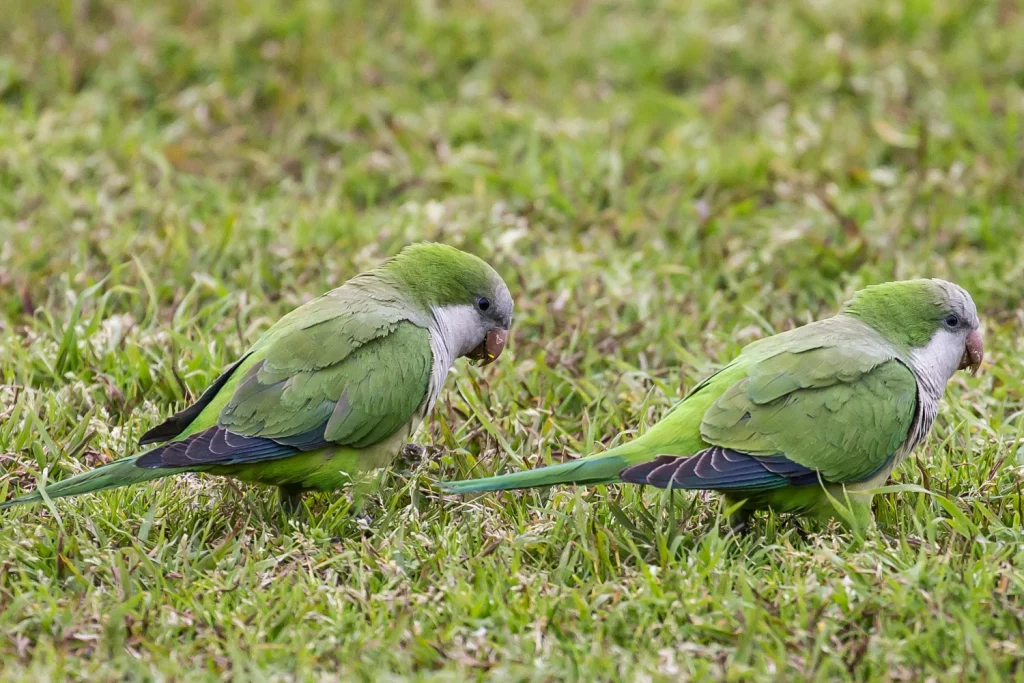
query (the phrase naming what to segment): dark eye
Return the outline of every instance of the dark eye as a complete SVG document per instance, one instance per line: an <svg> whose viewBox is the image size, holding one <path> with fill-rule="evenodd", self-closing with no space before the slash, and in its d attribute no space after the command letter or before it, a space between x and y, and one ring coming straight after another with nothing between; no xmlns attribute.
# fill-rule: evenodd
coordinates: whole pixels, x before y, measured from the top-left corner
<svg viewBox="0 0 1024 683"><path fill-rule="evenodd" d="M490 308L491 304L490 300L484 297L477 298L476 304L480 311L486 311Z"/></svg>
<svg viewBox="0 0 1024 683"><path fill-rule="evenodd" d="M954 314L950 314L944 319L944 323L947 327L951 328L955 328L959 326L960 320L958 316Z"/></svg>

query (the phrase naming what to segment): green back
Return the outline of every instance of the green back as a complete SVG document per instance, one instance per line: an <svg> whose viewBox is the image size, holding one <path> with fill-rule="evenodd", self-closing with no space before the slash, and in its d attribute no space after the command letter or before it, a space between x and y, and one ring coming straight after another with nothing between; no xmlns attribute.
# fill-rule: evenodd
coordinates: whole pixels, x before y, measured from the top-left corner
<svg viewBox="0 0 1024 683"><path fill-rule="evenodd" d="M674 487L733 489L741 482L747 497L759 487L775 490L786 482L774 472L799 473L792 467L779 467L778 455L807 468L820 471L826 480L838 483L862 481L882 469L906 440L916 412L916 380L894 349L875 331L853 317L842 315L749 344L733 362L702 382L642 436L606 452L559 465L483 479L444 483L446 489L460 493L502 490L568 483L608 483L620 480L621 472L671 455L683 462L715 445L761 458L776 456L757 482L748 469L731 482L726 469L696 474L692 482L675 482Z"/></svg>
<svg viewBox="0 0 1024 683"><path fill-rule="evenodd" d="M732 365L746 371L738 381L733 376L726 386L718 386L715 377L709 378L707 390L720 390L720 396L705 412L699 428L706 443L757 456L781 454L796 463L819 471L827 481L848 483L865 479L884 468L907 438L916 412L917 384L913 374L876 332L854 319L842 315L749 345Z"/></svg>
<svg viewBox="0 0 1024 683"><path fill-rule="evenodd" d="M257 342L252 349L252 361L218 415L217 422L234 433L268 438L304 446L316 444L322 439L335 444L364 447L386 438L411 419L426 398L433 361L428 331L410 320L410 308L387 287L376 287L366 280L357 286L348 285L319 298L286 316Z"/></svg>

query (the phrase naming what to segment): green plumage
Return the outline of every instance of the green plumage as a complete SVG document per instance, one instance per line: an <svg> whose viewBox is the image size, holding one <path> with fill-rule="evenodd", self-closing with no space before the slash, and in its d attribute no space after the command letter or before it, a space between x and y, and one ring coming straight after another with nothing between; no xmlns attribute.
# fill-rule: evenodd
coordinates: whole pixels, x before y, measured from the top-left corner
<svg viewBox="0 0 1024 683"><path fill-rule="evenodd" d="M168 442L142 453L48 486L45 493L52 498L87 493L189 471L234 477L245 481L282 487L291 493L307 489L330 490L344 486L357 473L389 465L433 404L440 386L431 387L432 376L442 383L451 361L466 350L446 348L450 336L464 345L482 343L489 326L507 325L511 317L511 299L503 282L491 268L475 257L442 245L417 245L404 250L398 257L289 313L263 334L240 361L229 368L195 404L144 435L142 443ZM496 304L478 320L457 318L466 329L450 329L435 339L438 318L445 318L445 306L473 307L482 295ZM3 504L0 508L41 500L36 492ZM420 281L410 290L407 274L420 272Z"/></svg>
<svg viewBox="0 0 1024 683"><path fill-rule="evenodd" d="M836 516L830 496L850 505L861 522L869 515L867 491L884 482L892 468L928 430L937 398L921 396L910 353L933 338L949 311L960 311L965 321L963 335L978 324L968 295L954 285L937 281L915 281L870 288L835 317L752 343L731 363L701 383L643 436L609 451L572 462L519 473L442 484L454 493L493 491L560 484L645 483L661 487L718 490L731 502L744 501L740 517L760 507L824 517ZM904 330L894 342L877 328ZM926 422L919 422L921 402L927 400Z"/></svg>
<svg viewBox="0 0 1024 683"><path fill-rule="evenodd" d="M163 477L169 473L158 470L149 470L136 467L134 463L138 456L112 462L66 480L50 484L45 488L48 498L57 498L80 495L143 482ZM39 502L43 498L38 490L1 504L0 510L17 505Z"/></svg>
<svg viewBox="0 0 1024 683"><path fill-rule="evenodd" d="M916 383L910 369L888 355L871 351L871 344L850 348L834 345L844 336L841 328L860 324L840 318L802 328L749 346L736 360L702 383L642 437L611 451L561 465L487 479L454 482L445 486L456 494L571 483L619 483L622 470L662 455L692 456L715 445L756 456L783 454L797 464L821 472L823 479L833 484L861 483L885 468L907 436L914 415ZM829 514L832 508L820 485L794 496L795 486L780 486L777 478L767 478L760 484L737 491L721 485L728 498L748 500L751 508L770 507L780 511ZM704 488L679 484L674 488Z"/></svg>
<svg viewBox="0 0 1024 683"><path fill-rule="evenodd" d="M341 316L278 336L272 344L255 350L251 363L224 407L213 418L234 433L282 440L319 430L326 441L362 449L381 440L411 418L426 392L432 363L428 331L400 318L399 310L390 306L374 313L378 326L365 325L358 336L349 333L351 316ZM348 303L334 302L340 309ZM367 323L365 313L359 323Z"/></svg>

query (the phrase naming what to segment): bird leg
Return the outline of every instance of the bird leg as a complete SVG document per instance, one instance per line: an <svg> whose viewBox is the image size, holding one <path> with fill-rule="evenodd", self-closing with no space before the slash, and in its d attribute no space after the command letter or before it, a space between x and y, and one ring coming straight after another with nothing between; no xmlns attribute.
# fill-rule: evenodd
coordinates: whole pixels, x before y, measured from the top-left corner
<svg viewBox="0 0 1024 683"><path fill-rule="evenodd" d="M420 463L426 453L426 449L420 445L412 443L407 443L400 450L398 458L400 462L411 469Z"/></svg>
<svg viewBox="0 0 1024 683"><path fill-rule="evenodd" d="M278 492L280 505L282 509L287 515L294 516L301 510L302 504L302 496L305 490L303 487L295 484L280 485Z"/></svg>
<svg viewBox="0 0 1024 683"><path fill-rule="evenodd" d="M730 515L728 522L732 533L737 536L745 535L750 529L750 525L752 517L752 511L741 508Z"/></svg>

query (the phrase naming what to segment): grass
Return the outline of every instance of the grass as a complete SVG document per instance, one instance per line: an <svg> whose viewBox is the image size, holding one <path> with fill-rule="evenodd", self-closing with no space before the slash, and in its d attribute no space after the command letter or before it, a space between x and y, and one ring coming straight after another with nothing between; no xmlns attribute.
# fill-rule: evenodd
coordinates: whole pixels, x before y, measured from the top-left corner
<svg viewBox="0 0 1024 683"><path fill-rule="evenodd" d="M246 2L42 1L5 3L0 42L0 492L9 495L131 453L139 434L197 394L275 318L417 239L441 240L480 254L504 274L518 302L514 338L502 361L482 369L460 363L418 440L429 452L360 490L311 497L308 522L282 520L270 490L189 476L0 515L0 675L5 679L335 679L499 677L512 680L725 678L1000 679L1024 677L1024 499L1024 180L1021 119L1024 114L1024 16L1012 2L668 2ZM922 275L952 278L972 292L984 319L988 360L979 376L956 376L928 442L892 479L906 488L875 497L880 534L860 544L838 532L805 533L786 520L763 516L746 539L728 538L713 498L625 488L560 489L459 499L440 495L435 481L517 469L605 448L647 428L685 391L752 340L829 314L863 284Z"/></svg>

